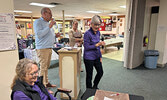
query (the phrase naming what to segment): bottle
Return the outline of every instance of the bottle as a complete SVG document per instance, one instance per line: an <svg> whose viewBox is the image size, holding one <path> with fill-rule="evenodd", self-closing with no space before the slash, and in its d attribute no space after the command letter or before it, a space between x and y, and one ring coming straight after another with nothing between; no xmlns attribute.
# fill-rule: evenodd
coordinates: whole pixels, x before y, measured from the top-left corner
<svg viewBox="0 0 167 100"><path fill-rule="evenodd" d="M54 26L56 30L58 27L54 18L53 17L53 21L55 21L55 22Z"/></svg>

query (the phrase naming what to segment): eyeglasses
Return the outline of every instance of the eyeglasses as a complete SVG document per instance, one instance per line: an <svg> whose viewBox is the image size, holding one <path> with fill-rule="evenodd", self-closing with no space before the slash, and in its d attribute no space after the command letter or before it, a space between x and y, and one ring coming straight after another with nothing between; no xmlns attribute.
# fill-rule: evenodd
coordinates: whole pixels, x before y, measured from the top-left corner
<svg viewBox="0 0 167 100"><path fill-rule="evenodd" d="M44 12L47 13L51 15L53 14L50 12L46 12L48 11Z"/></svg>
<svg viewBox="0 0 167 100"><path fill-rule="evenodd" d="M93 24L96 26L100 26L102 24Z"/></svg>
<svg viewBox="0 0 167 100"><path fill-rule="evenodd" d="M38 71L28 74L29 75L34 76L38 73L39 75L40 70L36 70Z"/></svg>

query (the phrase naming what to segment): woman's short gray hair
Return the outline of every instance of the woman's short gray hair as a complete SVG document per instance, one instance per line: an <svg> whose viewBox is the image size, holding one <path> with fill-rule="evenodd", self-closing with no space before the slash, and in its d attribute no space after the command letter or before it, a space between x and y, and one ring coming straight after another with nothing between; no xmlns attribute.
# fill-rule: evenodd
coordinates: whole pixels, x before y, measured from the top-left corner
<svg viewBox="0 0 167 100"><path fill-rule="evenodd" d="M101 17L98 15L94 15L91 20L91 23L95 24L98 23L102 23Z"/></svg>

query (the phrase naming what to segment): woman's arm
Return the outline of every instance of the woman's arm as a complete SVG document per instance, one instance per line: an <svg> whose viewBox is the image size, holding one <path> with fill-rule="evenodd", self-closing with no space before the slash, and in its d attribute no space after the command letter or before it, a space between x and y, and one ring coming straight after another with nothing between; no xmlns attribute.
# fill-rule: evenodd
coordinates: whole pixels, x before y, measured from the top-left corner
<svg viewBox="0 0 167 100"><path fill-rule="evenodd" d="M32 100L22 92L20 91L16 91L15 93L14 91L13 100Z"/></svg>

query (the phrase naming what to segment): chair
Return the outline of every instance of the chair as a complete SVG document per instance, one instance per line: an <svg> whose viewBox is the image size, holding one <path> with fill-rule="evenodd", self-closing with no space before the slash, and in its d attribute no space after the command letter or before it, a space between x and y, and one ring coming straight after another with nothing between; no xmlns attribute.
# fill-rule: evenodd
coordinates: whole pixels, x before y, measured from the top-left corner
<svg viewBox="0 0 167 100"><path fill-rule="evenodd" d="M71 97L69 93L73 92L72 91L72 90L62 88L58 88L54 95L55 98L58 92L63 93L64 93L68 96L69 100L71 100Z"/></svg>
<svg viewBox="0 0 167 100"><path fill-rule="evenodd" d="M54 95L55 98L58 92L63 93L64 93L68 96L69 100L72 100L70 94L72 91L73 90L62 88L58 88ZM41 83L43 84L43 76L41 76L38 78L40 82Z"/></svg>

